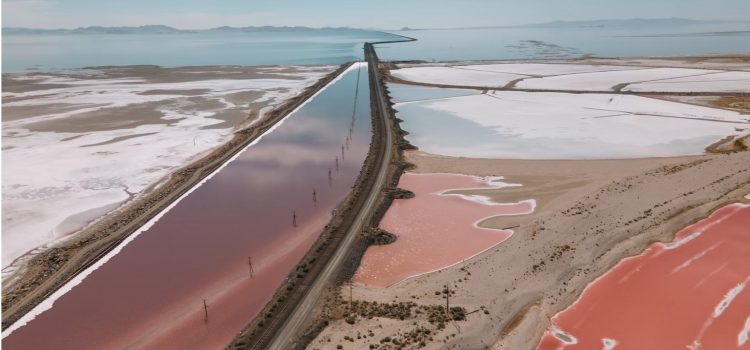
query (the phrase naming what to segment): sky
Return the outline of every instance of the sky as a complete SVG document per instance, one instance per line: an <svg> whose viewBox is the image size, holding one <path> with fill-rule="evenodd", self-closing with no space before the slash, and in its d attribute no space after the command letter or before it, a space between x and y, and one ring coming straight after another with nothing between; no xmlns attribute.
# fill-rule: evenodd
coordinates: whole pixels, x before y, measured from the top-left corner
<svg viewBox="0 0 750 350"><path fill-rule="evenodd" d="M362 28L397 29L402 27L427 28L514 25L563 20L579 20L677 17L710 20L746 20L750 9L750 1L745 0L376 0L133 0L2 0L2 26L8 27L55 28L72 28L86 26L135 26L151 24L162 24L184 29L201 29L226 25L235 26L285 25L318 27L331 26L344 26Z"/></svg>

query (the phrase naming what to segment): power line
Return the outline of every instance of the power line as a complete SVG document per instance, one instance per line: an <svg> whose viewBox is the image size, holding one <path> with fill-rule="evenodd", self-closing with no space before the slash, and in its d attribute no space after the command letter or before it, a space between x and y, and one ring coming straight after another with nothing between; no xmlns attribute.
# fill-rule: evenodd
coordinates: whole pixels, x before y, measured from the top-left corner
<svg viewBox="0 0 750 350"><path fill-rule="evenodd" d="M356 110L358 97L358 93L360 82L361 69L361 65L359 65L359 60L358 63L357 78L356 82L354 99L353 106L352 116L352 120L354 120L356 114Z"/></svg>

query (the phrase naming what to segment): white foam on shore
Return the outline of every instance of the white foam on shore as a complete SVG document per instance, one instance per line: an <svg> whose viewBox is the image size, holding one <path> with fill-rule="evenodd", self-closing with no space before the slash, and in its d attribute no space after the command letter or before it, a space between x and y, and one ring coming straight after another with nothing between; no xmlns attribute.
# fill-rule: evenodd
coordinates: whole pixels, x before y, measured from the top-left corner
<svg viewBox="0 0 750 350"><path fill-rule="evenodd" d="M410 279L429 274L448 269L457 265L461 264L478 256L498 246L504 242L498 242L498 243L487 248L452 264L431 270L411 275L404 278L392 284L387 286L386 288L390 288L390 287L406 281ZM499 230L502 231L508 231L511 235L515 232L509 229L510 230Z"/></svg>
<svg viewBox="0 0 750 350"><path fill-rule="evenodd" d="M559 328L553 323L553 324L550 330L551 334L557 339L564 343L566 345L574 345L578 343L578 342L577 338L572 335L568 333L563 331Z"/></svg>
<svg viewBox="0 0 750 350"><path fill-rule="evenodd" d="M74 277L68 282L11 325L7 329L2 332L2 338L6 337L33 320L37 316L53 307L55 301L79 284L83 282L86 277L105 264L122 250L126 246L141 234L146 231L151 227L163 216L198 188L208 181L229 164L235 160L242 154L275 130L318 95L330 86L338 81L351 70L358 69L362 66L368 65L362 61L354 64L335 78L292 111L286 116L254 140L239 152L238 152L214 171L192 187L149 221L126 238L118 245L104 256L89 267Z"/></svg>
<svg viewBox="0 0 750 350"><path fill-rule="evenodd" d="M554 323L555 318L562 313L569 309L576 307L580 302L584 298L590 293L590 287L608 277L608 272L605 272L586 285L581 293L576 300L565 309L559 312L552 317L552 322ZM637 259L643 256L644 253L641 254L625 258L621 260L608 271L616 269L623 264L633 259ZM705 324L698 338L699 339L709 326L713 319L713 316ZM750 206L750 205L736 203L728 205L729 207L744 208ZM747 284L748 280L750 280L750 276L742 283L743 284ZM662 243L655 243L655 245L665 245ZM699 347L699 340L696 341ZM618 283L624 282L622 279ZM731 216L733 214L730 214L725 217ZM687 346L691 349L694 347ZM625 277L629 277L630 273ZM702 219L707 220L708 218Z"/></svg>
<svg viewBox="0 0 750 350"><path fill-rule="evenodd" d="M611 350L615 349L615 348L618 343L616 340L609 338L603 338L602 340L603 346L603 350Z"/></svg>
<svg viewBox="0 0 750 350"><path fill-rule="evenodd" d="M717 247L723 243L719 242L714 244L706 249L701 251L688 259L681 264L672 269L671 274L678 272L683 269L689 266L694 262L698 260Z"/></svg>
<svg viewBox="0 0 750 350"><path fill-rule="evenodd" d="M687 347L692 350L699 350L702 346L702 339L707 330L712 326L714 321L723 314L724 311L729 307L732 302L743 290L750 280L750 276L727 292L720 302L717 305L714 309L710 317L705 321L692 344Z"/></svg>
<svg viewBox="0 0 750 350"><path fill-rule="evenodd" d="M489 189L499 189L505 187L512 187L523 186L520 184L511 184L499 181L505 178L501 176L489 176L483 177L471 175L452 173L408 173L411 175L444 175L461 176L473 178L478 182L487 184L490 187L457 188L440 191L432 194L443 196L459 196L464 199L484 205L495 206L506 206L510 207L528 203L530 206L530 210L520 213L496 214L481 218L473 223L473 227L480 229L487 229L489 228L480 227L479 223L493 217L502 216L508 216L525 215L533 213L536 208L536 199L530 199L513 203L502 203L494 202L489 198L479 201L475 200L470 196L459 194L446 194L445 192L456 190ZM419 273L408 276L386 287L389 287L420 276L444 270L465 262L490 250L502 244L505 240L500 242L452 264L424 272ZM511 229L496 229L492 228L491 230L505 231L512 235L515 232ZM485 196L476 196L480 198Z"/></svg>
<svg viewBox="0 0 750 350"><path fill-rule="evenodd" d="M738 295L743 291L746 286L747 281L750 279L750 276L726 293L725 297L721 301L715 308L713 313L713 317L717 318L722 315L725 310L729 307L732 302L736 297Z"/></svg>
<svg viewBox="0 0 750 350"><path fill-rule="evenodd" d="M750 316L748 316L741 331L738 333L737 340L738 347L741 347L745 345L750 337Z"/></svg>
<svg viewBox="0 0 750 350"><path fill-rule="evenodd" d="M732 216L733 212L729 214L721 217L712 221L708 224L702 227L698 230L693 231L688 235L680 238L674 241L665 243L656 243L661 245L665 250L669 250L678 248L684 245L697 238L701 235L707 230L723 222ZM745 205L739 204L734 204L735 207L740 208L745 207Z"/></svg>

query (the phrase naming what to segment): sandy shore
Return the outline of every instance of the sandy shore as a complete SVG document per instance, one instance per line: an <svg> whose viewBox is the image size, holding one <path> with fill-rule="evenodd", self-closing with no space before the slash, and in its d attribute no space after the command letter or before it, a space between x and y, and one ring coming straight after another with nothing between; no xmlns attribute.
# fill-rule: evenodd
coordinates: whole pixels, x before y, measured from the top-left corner
<svg viewBox="0 0 750 350"><path fill-rule="evenodd" d="M709 217L678 232L672 242L652 244L640 255L624 259L613 268L588 286L574 304L552 318L551 325L539 345L538 350L557 350L571 348L596 348L607 344L606 349L740 349L744 347L750 327L746 322L750 301L750 294L744 290L750 280L750 267L747 263L747 254L750 249L750 205L734 203L717 210Z"/></svg>
<svg viewBox="0 0 750 350"><path fill-rule="evenodd" d="M314 349L352 348L509 349L534 349L550 324L550 319L576 301L586 286L625 258L638 255L654 242L671 242L677 232L727 204L750 201L750 155L747 137L727 137L710 145L702 140L695 152L678 151L670 155L696 154L688 157L649 153L635 157L556 157L562 160L523 160L523 154L507 159L458 158L409 150L404 159L414 164L413 173L452 173L479 176L502 176L504 182L523 184L519 187L461 190L448 192L468 196L483 196L496 203L514 203L531 198L537 202L533 213L521 216L496 216L478 222L479 227L499 229L513 227L513 234L499 245L457 265L413 277L386 287L365 281L341 290L339 304L329 312L341 318L332 322L308 347ZM399 62L386 64L385 70L406 68L416 81L434 80L420 83L404 82L428 87L474 89L485 95L491 91L518 90L517 84L536 84L524 90L534 95L556 89L561 93L590 94L644 94L644 88L650 97L703 106L733 110L739 121L746 121L747 93L744 88L734 95L729 85L714 89L719 78L729 76L733 83L747 80L747 55L653 58L591 58L550 61L444 62L437 63ZM396 101L477 99L469 90L443 89L436 93L411 89L395 91ZM443 120L435 111L420 111L414 115L428 117L448 131L437 140L448 147L460 142L474 142L473 136L454 140L453 135L465 135L465 130ZM454 111L457 117L476 119L482 110L524 119L528 107L471 109L473 102ZM451 307L463 307L465 311L451 322L438 321L431 312L411 312L413 303L422 308L444 308L448 300ZM494 115L481 120L501 131L510 124ZM368 266L370 275L388 275L390 266L384 263L382 267ZM537 140L518 149L523 150L549 146ZM724 135L745 131L744 124L718 133ZM608 135L611 130L580 135L573 139ZM561 113L555 107L539 114L551 118ZM656 73L658 80L670 85L655 85L649 80ZM422 250L429 250L435 243L424 240ZM590 88L589 82L601 83L601 91ZM669 136L684 136L680 131L666 132ZM400 78L389 75L390 82L403 82ZM363 313L359 306L368 301L368 309ZM414 134L425 130L404 128ZM421 141L407 137L419 148ZM403 115L402 128L411 115ZM580 127L580 121L568 123L573 127ZM493 142L503 141L494 132ZM687 71L683 69L716 70L722 71ZM623 147L633 146L627 137ZM395 105L402 114L406 107ZM648 122L639 126L647 131ZM355 306L348 306L349 297ZM678 117L697 114L689 112Z"/></svg>
<svg viewBox="0 0 750 350"><path fill-rule="evenodd" d="M408 173L401 176L399 187L415 194L414 198L394 200L380 224L380 228L397 236L397 241L388 244L372 246L366 252L354 277L354 282L383 287L395 284L412 276L438 270L459 263L499 244L512 234L512 230L498 230L478 227L476 223L495 216L507 216L526 215L534 210L535 200L506 203L491 202L484 196L456 194L466 189L484 191L488 189L516 186L492 177L481 178L454 174L418 174Z"/></svg>
<svg viewBox="0 0 750 350"><path fill-rule="evenodd" d="M625 257L637 255L654 241L670 241L678 230L704 217L723 204L742 200L750 190L750 152L715 155L619 160L504 160L453 158L414 151L407 153L407 160L415 164L417 173L449 172L484 176L504 176L506 181L524 183L523 187L461 191L466 194L483 194L498 202L512 202L533 197L538 201L535 212L526 216L490 218L479 226L498 228L520 225L511 237L498 246L464 263L436 272L410 279L386 288L355 284L352 291L353 299L379 302L410 301L426 305L444 305L444 298L438 293L446 283L453 285L452 305L464 306L468 311L487 309L469 315L466 321L438 330L424 318L417 317L400 320L377 318L363 320L352 325L342 321L334 322L310 344L310 348L335 348L337 344L358 348L380 343L385 337L400 338L415 327L429 327L433 330L426 348L464 348L533 349L549 324L549 318L575 301L585 286ZM373 336L357 338L357 332ZM342 294L348 298L346 289Z"/></svg>

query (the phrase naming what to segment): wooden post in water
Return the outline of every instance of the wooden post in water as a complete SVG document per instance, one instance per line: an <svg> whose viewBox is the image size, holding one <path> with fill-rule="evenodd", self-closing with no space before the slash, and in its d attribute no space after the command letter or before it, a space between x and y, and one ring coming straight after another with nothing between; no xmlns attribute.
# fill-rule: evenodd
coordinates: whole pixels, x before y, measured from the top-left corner
<svg viewBox="0 0 750 350"><path fill-rule="evenodd" d="M312 197L313 201L316 205L317 202L316 191L315 187L313 190L313 193Z"/></svg>
<svg viewBox="0 0 750 350"><path fill-rule="evenodd" d="M204 313L204 322L207 323L208 321L208 317L207 304L206 299L203 299Z"/></svg>
<svg viewBox="0 0 750 350"><path fill-rule="evenodd" d="M344 148L345 148L343 144L341 147L341 150L342 160L345 159Z"/></svg>
<svg viewBox="0 0 750 350"><path fill-rule="evenodd" d="M338 155L335 160L335 167L336 171L339 171L339 160Z"/></svg>
<svg viewBox="0 0 750 350"><path fill-rule="evenodd" d="M253 278L254 276L254 271L252 263L252 259L250 255L248 258L249 269L250 277Z"/></svg>
<svg viewBox="0 0 750 350"><path fill-rule="evenodd" d="M328 180L330 186L332 183L332 175L331 168L329 168L328 171Z"/></svg>
<svg viewBox="0 0 750 350"><path fill-rule="evenodd" d="M292 223L294 227L297 227L297 220L296 211L293 211Z"/></svg>

